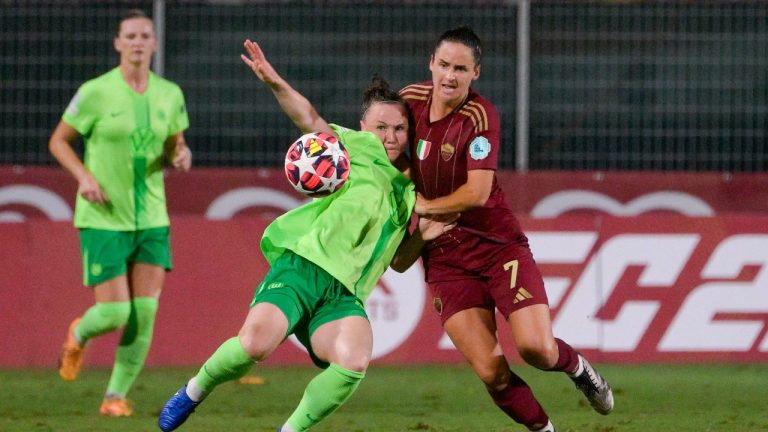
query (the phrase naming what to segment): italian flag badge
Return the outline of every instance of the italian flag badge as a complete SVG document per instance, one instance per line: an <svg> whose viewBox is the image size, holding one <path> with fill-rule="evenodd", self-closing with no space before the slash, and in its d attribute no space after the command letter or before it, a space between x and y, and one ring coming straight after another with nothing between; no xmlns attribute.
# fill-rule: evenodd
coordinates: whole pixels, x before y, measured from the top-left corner
<svg viewBox="0 0 768 432"><path fill-rule="evenodd" d="M417 156L420 160L424 160L429 154L430 149L432 144L428 141L424 140L419 140L416 150Z"/></svg>

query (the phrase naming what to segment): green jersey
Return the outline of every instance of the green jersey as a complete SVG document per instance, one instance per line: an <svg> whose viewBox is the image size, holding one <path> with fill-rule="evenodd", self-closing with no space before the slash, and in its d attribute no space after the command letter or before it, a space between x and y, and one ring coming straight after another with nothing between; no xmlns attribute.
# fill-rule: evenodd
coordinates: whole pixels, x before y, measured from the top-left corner
<svg viewBox="0 0 768 432"><path fill-rule="evenodd" d="M143 94L138 94L126 83L119 69L114 69L81 85L61 119L82 134L85 145L84 165L94 176L109 199L107 205L94 204L77 195L74 223L77 228L91 228L121 231L131 231L165 226L169 225L163 178L164 144L167 138L188 128L189 124L183 94L179 86L150 72L148 88Z"/></svg>
<svg viewBox="0 0 768 432"><path fill-rule="evenodd" d="M350 155L350 170L348 179L343 187L329 196L317 199L305 205L285 213L268 226L261 241L261 248L270 265L287 249L311 261L328 272L362 300L366 299L383 273L388 267L397 248L404 236L415 201L415 186L406 176L391 164L380 140L373 133L353 131L336 125L331 125Z"/></svg>

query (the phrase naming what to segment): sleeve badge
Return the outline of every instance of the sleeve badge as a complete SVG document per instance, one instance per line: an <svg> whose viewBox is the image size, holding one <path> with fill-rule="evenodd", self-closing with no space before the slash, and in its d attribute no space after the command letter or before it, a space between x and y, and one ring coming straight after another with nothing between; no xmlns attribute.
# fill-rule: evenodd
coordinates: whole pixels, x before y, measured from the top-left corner
<svg viewBox="0 0 768 432"><path fill-rule="evenodd" d="M490 142L483 136L477 136L470 144L470 149L469 147L470 156L475 160L483 160L490 154L491 148Z"/></svg>
<svg viewBox="0 0 768 432"><path fill-rule="evenodd" d="M66 109L66 113L71 116L75 117L79 114L79 110L78 105L80 103L81 97L80 91L78 91L71 100L68 105Z"/></svg>

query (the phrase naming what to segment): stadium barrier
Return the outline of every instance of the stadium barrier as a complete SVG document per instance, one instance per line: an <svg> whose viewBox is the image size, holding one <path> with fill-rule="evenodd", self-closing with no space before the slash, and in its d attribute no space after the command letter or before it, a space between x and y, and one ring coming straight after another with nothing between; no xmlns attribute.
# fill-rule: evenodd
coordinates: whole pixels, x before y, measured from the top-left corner
<svg viewBox="0 0 768 432"><path fill-rule="evenodd" d="M520 217L548 286L555 333L600 362L760 362L768 360L768 259L768 175L663 174L657 173L534 173L523 175L501 172L498 177ZM268 269L259 249L260 234L274 216L302 202L288 187L280 170L239 170L199 169L184 175L169 172L167 179L175 270L169 274L157 320L155 340L148 359L148 365L198 365L223 341L238 332L256 285ZM0 338L10 349L0 351L0 367L54 366L68 321L92 303L90 291L82 287L78 236L70 221L76 184L59 169L0 167L0 282ZM394 364L457 362L463 361L441 329L419 264L404 273L387 272L367 304L375 335L374 362ZM92 341L87 363L110 365L116 334ZM274 364L309 363L302 351L295 343L286 343L267 362ZM507 353L514 358L511 342L502 335Z"/></svg>

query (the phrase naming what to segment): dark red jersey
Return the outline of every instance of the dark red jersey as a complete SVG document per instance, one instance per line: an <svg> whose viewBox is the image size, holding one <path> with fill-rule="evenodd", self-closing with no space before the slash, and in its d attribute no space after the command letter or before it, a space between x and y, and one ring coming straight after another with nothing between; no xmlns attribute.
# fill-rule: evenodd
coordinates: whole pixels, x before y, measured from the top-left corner
<svg viewBox="0 0 768 432"><path fill-rule="evenodd" d="M433 85L431 81L410 85L399 91L412 110L415 123L415 137L411 150L414 181L419 192L428 199L449 195L466 182L468 171L478 169L496 170L501 143L500 120L495 107L471 88L465 101L449 115L433 123L429 118L429 110ZM437 249L453 249L460 246L462 236L478 236L497 244L521 241L526 241L518 222L505 200L504 195L494 176L491 194L484 206L463 212L456 228L428 245L429 255L441 253Z"/></svg>

